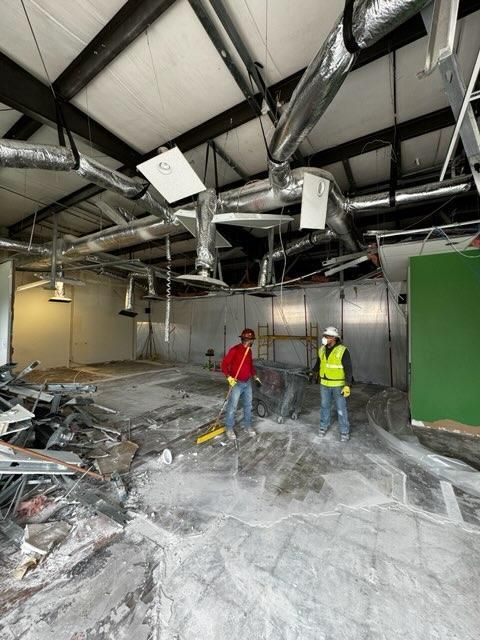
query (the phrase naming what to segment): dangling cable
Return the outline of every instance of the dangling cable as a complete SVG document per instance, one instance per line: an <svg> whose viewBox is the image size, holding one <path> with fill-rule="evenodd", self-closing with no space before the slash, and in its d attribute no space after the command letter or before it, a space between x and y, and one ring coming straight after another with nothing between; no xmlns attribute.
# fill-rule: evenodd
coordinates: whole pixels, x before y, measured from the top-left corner
<svg viewBox="0 0 480 640"><path fill-rule="evenodd" d="M165 238L166 258L167 262L166 273L166 299L165 322L165 342L168 343L170 336L170 322L171 300L171 253L170 238L168 234Z"/></svg>

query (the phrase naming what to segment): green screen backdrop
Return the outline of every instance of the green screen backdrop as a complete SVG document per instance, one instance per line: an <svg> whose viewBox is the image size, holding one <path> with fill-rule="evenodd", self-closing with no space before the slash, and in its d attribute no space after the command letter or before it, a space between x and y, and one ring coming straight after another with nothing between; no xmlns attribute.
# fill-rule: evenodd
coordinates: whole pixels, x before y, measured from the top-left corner
<svg viewBox="0 0 480 640"><path fill-rule="evenodd" d="M465 254L479 256L475 259L469 259L456 253L439 254L431 256L418 256L410 259L410 326L411 364L410 397L412 418L423 421L448 419L480 428L480 251L470 250Z"/></svg>

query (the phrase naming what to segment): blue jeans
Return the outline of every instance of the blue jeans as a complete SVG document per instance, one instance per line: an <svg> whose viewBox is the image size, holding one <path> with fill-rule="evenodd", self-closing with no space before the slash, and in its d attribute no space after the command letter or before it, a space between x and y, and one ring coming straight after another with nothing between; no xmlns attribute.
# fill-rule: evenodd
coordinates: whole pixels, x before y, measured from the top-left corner
<svg viewBox="0 0 480 640"><path fill-rule="evenodd" d="M240 398L242 398L243 406L244 427L248 429L252 426L252 402L253 398L252 389L252 384L251 380L244 382L238 381L231 390L226 409L226 424L227 430L233 430L235 419L235 414Z"/></svg>
<svg viewBox="0 0 480 640"><path fill-rule="evenodd" d="M340 434L348 434L350 430L348 416L346 399L341 394L342 387L331 387L320 384L321 392L320 430L326 430L330 427L332 408L332 401L335 401L338 417Z"/></svg>

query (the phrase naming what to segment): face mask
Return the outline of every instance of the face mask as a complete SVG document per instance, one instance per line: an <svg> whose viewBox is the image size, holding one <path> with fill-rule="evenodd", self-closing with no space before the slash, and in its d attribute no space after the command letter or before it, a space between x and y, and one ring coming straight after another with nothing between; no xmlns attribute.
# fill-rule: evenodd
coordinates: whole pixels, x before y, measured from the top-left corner
<svg viewBox="0 0 480 640"><path fill-rule="evenodd" d="M322 345L326 346L328 343L328 339L326 337L322 337L322 341L321 339Z"/></svg>

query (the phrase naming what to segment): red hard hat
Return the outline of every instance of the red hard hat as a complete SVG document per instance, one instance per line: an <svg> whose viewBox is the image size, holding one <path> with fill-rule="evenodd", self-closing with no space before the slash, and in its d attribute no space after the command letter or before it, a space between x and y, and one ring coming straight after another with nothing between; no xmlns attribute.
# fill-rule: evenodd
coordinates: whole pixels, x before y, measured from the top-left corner
<svg viewBox="0 0 480 640"><path fill-rule="evenodd" d="M242 332L239 338L251 340L255 340L255 333L252 329L248 328L245 328Z"/></svg>

